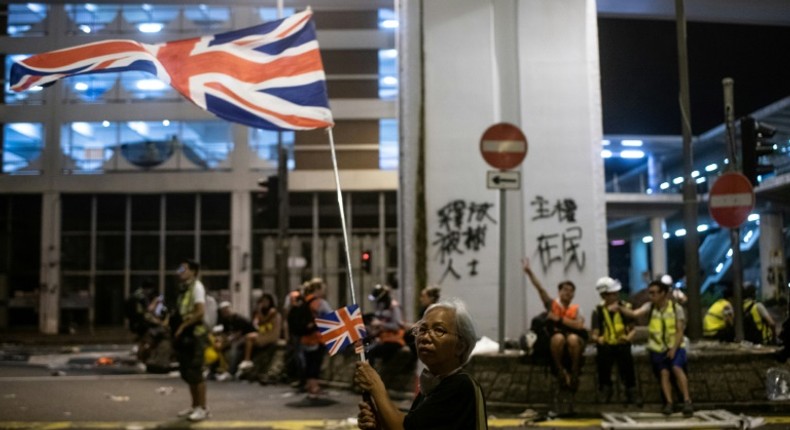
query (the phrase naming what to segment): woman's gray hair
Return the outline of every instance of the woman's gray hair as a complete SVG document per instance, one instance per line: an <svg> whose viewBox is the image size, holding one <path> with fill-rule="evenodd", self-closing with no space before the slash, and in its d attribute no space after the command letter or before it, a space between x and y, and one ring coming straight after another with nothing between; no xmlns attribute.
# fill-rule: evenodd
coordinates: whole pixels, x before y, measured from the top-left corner
<svg viewBox="0 0 790 430"><path fill-rule="evenodd" d="M429 306L426 310L426 314L432 309L437 308L452 309L455 313L457 337L463 342L463 348L461 352L460 360L462 365L467 363L476 344L477 340L476 330L471 316L468 311L464 302L457 298L452 298L448 299L444 299L436 303Z"/></svg>

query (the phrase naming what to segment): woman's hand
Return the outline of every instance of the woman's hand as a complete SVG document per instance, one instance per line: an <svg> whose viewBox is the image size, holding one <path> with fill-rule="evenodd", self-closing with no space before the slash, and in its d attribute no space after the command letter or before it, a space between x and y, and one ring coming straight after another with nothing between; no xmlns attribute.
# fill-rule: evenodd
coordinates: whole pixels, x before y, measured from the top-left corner
<svg viewBox="0 0 790 430"><path fill-rule="evenodd" d="M370 393L375 398L382 393L385 393L385 388L382 380L376 370L372 368L369 363L360 361L356 363L356 371L354 381L357 385L365 391Z"/></svg>
<svg viewBox="0 0 790 430"><path fill-rule="evenodd" d="M358 404L359 409L358 418L358 429L372 429L374 430L378 428L377 425L376 415L371 406L368 402L363 401Z"/></svg>

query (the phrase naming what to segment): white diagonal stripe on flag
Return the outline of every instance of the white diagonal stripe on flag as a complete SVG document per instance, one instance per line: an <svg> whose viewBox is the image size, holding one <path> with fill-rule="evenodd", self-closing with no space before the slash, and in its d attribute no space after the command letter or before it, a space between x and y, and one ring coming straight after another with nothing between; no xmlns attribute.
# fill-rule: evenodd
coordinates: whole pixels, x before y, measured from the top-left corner
<svg viewBox="0 0 790 430"><path fill-rule="evenodd" d="M709 204L711 208L736 207L751 206L753 203L753 195L750 193L740 193L736 194L728 194L711 196Z"/></svg>
<svg viewBox="0 0 790 430"><path fill-rule="evenodd" d="M487 152L510 153L523 153L526 149L524 140L482 140L482 151Z"/></svg>

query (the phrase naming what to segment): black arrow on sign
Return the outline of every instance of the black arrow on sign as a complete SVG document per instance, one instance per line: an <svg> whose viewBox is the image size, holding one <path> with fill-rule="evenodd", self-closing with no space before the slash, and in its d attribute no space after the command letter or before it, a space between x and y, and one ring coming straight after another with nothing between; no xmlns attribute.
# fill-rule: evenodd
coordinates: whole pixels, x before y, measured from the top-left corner
<svg viewBox="0 0 790 430"><path fill-rule="evenodd" d="M498 185L501 183L514 183L518 182L514 179L501 177L497 175L493 177L492 182Z"/></svg>

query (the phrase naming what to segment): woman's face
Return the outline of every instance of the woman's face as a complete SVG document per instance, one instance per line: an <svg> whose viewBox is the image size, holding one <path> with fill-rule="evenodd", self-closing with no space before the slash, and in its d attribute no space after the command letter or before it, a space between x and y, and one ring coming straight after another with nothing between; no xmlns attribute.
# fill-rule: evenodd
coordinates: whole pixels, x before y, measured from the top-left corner
<svg viewBox="0 0 790 430"><path fill-rule="evenodd" d="M416 345L419 358L434 374L442 374L452 371L461 365L459 356L461 349L456 327L455 311L450 309L440 307L431 309L418 324L418 333L416 337Z"/></svg>
<svg viewBox="0 0 790 430"><path fill-rule="evenodd" d="M264 309L266 309L272 307L272 305L271 301L268 296L263 296L261 299L260 303L260 307Z"/></svg>

